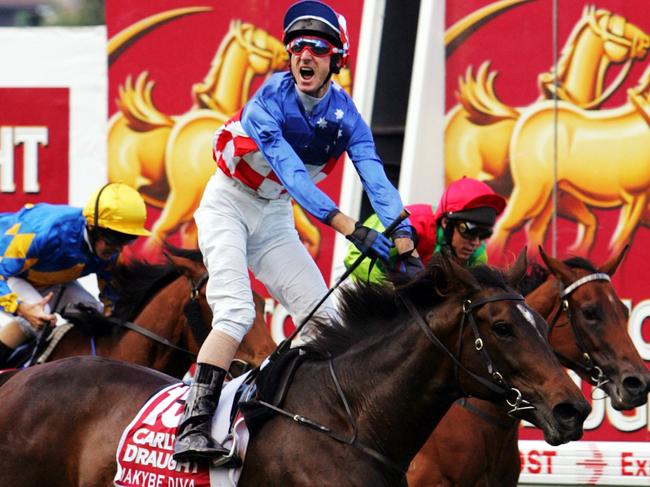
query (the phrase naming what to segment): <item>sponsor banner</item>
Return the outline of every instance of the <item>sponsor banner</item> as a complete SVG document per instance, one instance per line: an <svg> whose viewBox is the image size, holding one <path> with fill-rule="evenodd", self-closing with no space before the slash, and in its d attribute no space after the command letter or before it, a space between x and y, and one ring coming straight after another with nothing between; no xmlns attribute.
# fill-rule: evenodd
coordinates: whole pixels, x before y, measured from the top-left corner
<svg viewBox="0 0 650 487"><path fill-rule="evenodd" d="M642 358L650 364L650 283L641 269L647 269L650 244L650 160L650 127L645 104L649 91L650 4L642 0L615 0L559 2L557 16L552 15L553 2L530 0L446 2L446 77L445 174L447 183L466 175L484 180L509 201L487 248L491 264L509 264L524 245L528 246L530 258L536 258L538 245L561 258L579 256L591 260L597 267L620 253L629 242L630 250L611 281L630 312L629 333ZM592 397L593 412L585 425L585 445L595 445L609 457L607 475L618 475L615 483L630 485L627 473L633 471L643 478L644 470L630 459L632 466L621 467L628 452L639 452L641 462L648 457L644 444L650 440L647 405L628 412L616 412L602 395L583 384L587 397ZM560 462L574 449L589 452L589 446L552 447L543 443L539 429L521 428L523 460L530 451L550 452L547 457ZM532 473L530 462L523 469L526 481L547 481L544 469ZM581 483L582 467L559 479L560 483ZM553 72L553 19L557 17L557 72Z"/></svg>
<svg viewBox="0 0 650 487"><path fill-rule="evenodd" d="M210 0L193 4L183 0L162 0L155 2L134 2L126 0L114 0L107 3L106 14L109 41L109 97L108 168L109 180L120 180L137 187L148 203L149 223L155 235L140 248L140 254L152 258L159 256L161 243L165 241L186 247L196 247L196 230L192 217L206 183L216 168L211 149L212 136L219 126L239 110L270 74L287 69L284 45L281 41L283 15L294 0ZM334 232L297 207L294 212L297 229L305 245L313 256L327 281L331 270ZM350 90L358 44L363 1L330 0L329 4L346 17L351 46L350 70L342 73L338 80L343 87ZM343 161L320 186L335 202L339 201ZM263 287L256 285L256 290L264 293Z"/></svg>
<svg viewBox="0 0 650 487"><path fill-rule="evenodd" d="M650 485L650 443L580 441L552 448L544 441L523 440L519 443L521 466L520 484L532 484L536 483L570 485L610 485L645 486Z"/></svg>
<svg viewBox="0 0 650 487"><path fill-rule="evenodd" d="M120 440L117 452L117 471L114 481L114 485L122 487L158 486L163 487L210 487L209 469L192 462L180 463L172 459L175 433L183 409L183 405L190 388L180 383L168 387L151 398L125 430Z"/></svg>
<svg viewBox="0 0 650 487"><path fill-rule="evenodd" d="M7 47L0 51L0 177L0 201L4 211L15 211L28 202L67 203L82 207L92 191L106 181L106 162L105 149L107 72L106 67L106 29L101 27L50 28L0 28L0 44Z"/></svg>
<svg viewBox="0 0 650 487"><path fill-rule="evenodd" d="M68 183L69 123L70 111L69 88L0 88L0 105L2 109L0 117L0 204L4 211L16 211L27 203L47 202L54 203L68 203Z"/></svg>

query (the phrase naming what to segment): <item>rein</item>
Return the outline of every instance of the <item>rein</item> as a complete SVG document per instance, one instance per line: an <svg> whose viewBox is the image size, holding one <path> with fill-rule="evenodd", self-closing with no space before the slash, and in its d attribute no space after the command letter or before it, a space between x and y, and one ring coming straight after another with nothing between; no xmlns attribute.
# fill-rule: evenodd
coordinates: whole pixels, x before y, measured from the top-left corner
<svg viewBox="0 0 650 487"><path fill-rule="evenodd" d="M560 302L554 313L549 325L549 335L557 323L562 312L566 311L568 323L571 325L575 338L576 344L582 355L582 359L584 363L576 362L556 351L554 353L563 365L572 369L580 369L586 373L596 388L600 388L610 381L601 368L595 364L588 351L582 334L572 318L570 299L570 295L579 287L590 282L599 280L611 282L610 276L605 273L593 273L576 280L560 293Z"/></svg>
<svg viewBox="0 0 650 487"><path fill-rule="evenodd" d="M176 345L166 338L155 333L150 330L130 321L111 320L114 324L138 333L148 338L153 341L178 351L182 352L196 358L197 354L184 348ZM185 314L191 331L198 343L202 343L207 335L202 329L200 324L196 318L196 313L187 310ZM195 282L189 278L191 285L190 300L186 306L194 307L199 305L197 301L200 289L205 285L209 277L207 271Z"/></svg>
<svg viewBox="0 0 650 487"><path fill-rule="evenodd" d="M462 336L465 320L469 322L475 337L474 347L481 355L489 373L495 381L490 381L466 368L460 361L436 336L427 324L410 299L406 296L400 294L398 295L420 328L431 342L448 355L455 365L455 376L458 377L458 370L460 369L482 385L504 398L506 402L512 409L508 411L508 416L513 416L516 412L536 408L523 398L521 391L507 383L500 372L495 367L484 344L473 315L474 310L488 303L505 300L524 301L523 296L515 293L504 293L493 296L484 298L473 302L469 299L464 301L462 306L463 312L459 333L459 343L462 343Z"/></svg>
<svg viewBox="0 0 650 487"><path fill-rule="evenodd" d="M429 340L448 355L454 362L457 369L461 369L481 384L503 397L508 405L512 408L507 414L511 415L522 410L535 409L532 405L523 398L520 391L506 383L502 376L496 369L485 347L472 313L476 309L490 302L508 300L525 301L521 295L513 293L504 293L475 301L465 300L462 305L463 313L461 324L461 337L465 319L469 321L475 336L475 349L480 352L483 359L494 382L487 380L464 367L460 362L444 345L435 335L426 323L410 299L402 294L398 294L400 299ZM277 413L313 430L324 434L336 441L353 447L397 473L404 479L407 470L376 450L359 442L357 437L358 427L356 419L352 413L348 400L341 386L334 368L333 358L329 357L329 370L336 389L337 394L344 406L352 432L351 436L347 438L328 427L301 415L292 413L265 401L257 400L259 404Z"/></svg>
<svg viewBox="0 0 650 487"><path fill-rule="evenodd" d="M406 476L407 469L403 468L378 451L357 441L358 429L356 419L353 415L347 399L341 385L334 368L333 358L329 357L328 361L330 374L335 385L336 391L344 406L349 423L352 428L352 435L348 438L330 428L298 414L294 414L264 401L258 401L259 404L264 406L273 411L315 431L325 434L336 441L343 444L351 446L376 460L380 463L388 467L402 477Z"/></svg>

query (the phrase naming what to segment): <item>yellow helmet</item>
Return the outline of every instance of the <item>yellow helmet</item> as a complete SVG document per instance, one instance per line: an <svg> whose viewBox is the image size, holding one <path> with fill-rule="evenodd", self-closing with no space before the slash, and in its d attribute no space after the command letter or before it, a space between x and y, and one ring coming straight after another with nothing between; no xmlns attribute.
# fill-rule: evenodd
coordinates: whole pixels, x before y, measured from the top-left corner
<svg viewBox="0 0 650 487"><path fill-rule="evenodd" d="M122 183L109 183L98 190L90 197L83 211L88 224L95 227L108 229L125 234L137 236L148 236L152 234L144 226L146 219L146 209L144 201L140 194L134 188Z"/></svg>

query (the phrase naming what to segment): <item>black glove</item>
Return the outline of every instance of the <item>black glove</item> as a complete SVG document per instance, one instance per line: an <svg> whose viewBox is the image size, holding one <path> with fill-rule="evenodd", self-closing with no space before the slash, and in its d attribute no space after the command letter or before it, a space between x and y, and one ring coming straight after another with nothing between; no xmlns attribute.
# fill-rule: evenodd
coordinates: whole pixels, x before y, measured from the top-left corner
<svg viewBox="0 0 650 487"><path fill-rule="evenodd" d="M413 277L420 273L424 268L423 264L420 258L412 255L412 251L399 255L396 261L395 266L395 270L409 277Z"/></svg>
<svg viewBox="0 0 650 487"><path fill-rule="evenodd" d="M377 257L387 262L390 254L390 250L393 246L393 242L382 234L371 228L365 226L358 222L355 225L355 229L351 234L346 236L362 253L371 257Z"/></svg>
<svg viewBox="0 0 650 487"><path fill-rule="evenodd" d="M85 322L93 320L104 320L105 318L100 310L90 304L82 302L66 304L61 312L61 316L69 321L76 323L79 322Z"/></svg>

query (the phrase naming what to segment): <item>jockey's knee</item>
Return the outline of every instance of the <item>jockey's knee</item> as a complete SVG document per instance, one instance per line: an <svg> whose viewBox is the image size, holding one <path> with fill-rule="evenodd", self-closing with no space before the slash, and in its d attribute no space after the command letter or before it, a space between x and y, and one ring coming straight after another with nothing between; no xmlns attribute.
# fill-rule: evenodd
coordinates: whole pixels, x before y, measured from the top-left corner
<svg viewBox="0 0 650 487"><path fill-rule="evenodd" d="M35 329L33 325L29 321L22 317L17 317L14 321L17 325L26 338L35 338L38 334L40 330Z"/></svg>
<svg viewBox="0 0 650 487"><path fill-rule="evenodd" d="M0 329L0 341L10 348L14 349L29 339L36 337L38 332L31 325L27 320L21 317L12 317L12 319L4 324Z"/></svg>
<svg viewBox="0 0 650 487"><path fill-rule="evenodd" d="M249 319L245 318L240 321L226 320L221 320L217 323L213 323L213 329L217 330L231 337L241 343L244 337L252 327L255 316L253 311Z"/></svg>

